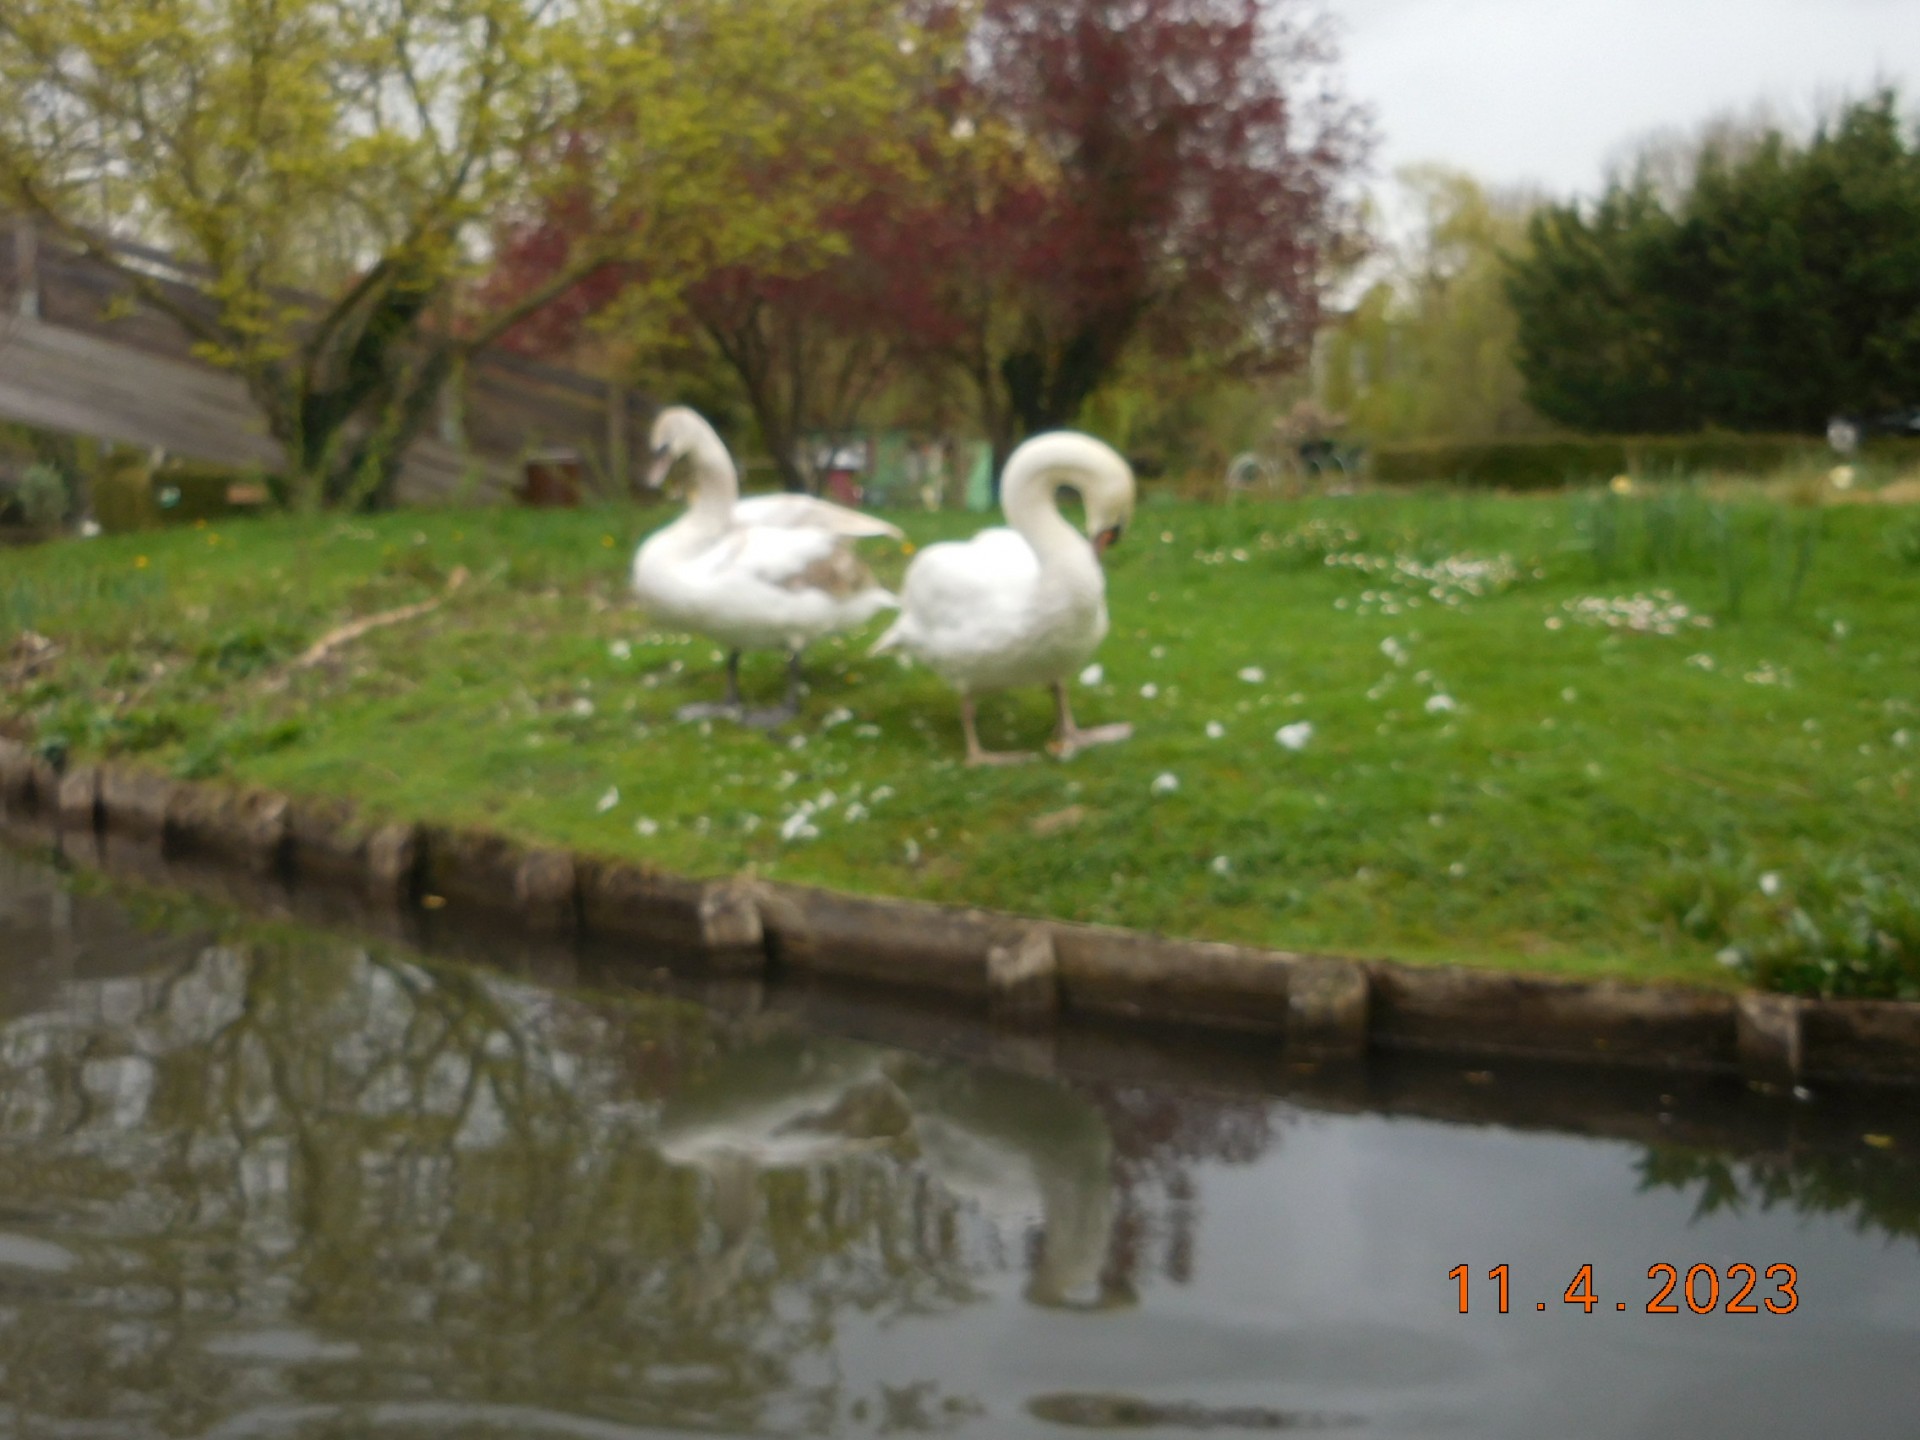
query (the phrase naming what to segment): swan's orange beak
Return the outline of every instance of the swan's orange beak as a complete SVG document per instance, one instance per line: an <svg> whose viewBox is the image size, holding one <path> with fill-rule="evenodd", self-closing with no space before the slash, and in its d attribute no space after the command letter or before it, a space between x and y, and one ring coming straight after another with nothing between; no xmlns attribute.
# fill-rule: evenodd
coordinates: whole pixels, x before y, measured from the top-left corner
<svg viewBox="0 0 1920 1440"><path fill-rule="evenodd" d="M1103 557L1107 550L1119 542L1123 534L1123 526L1115 525L1096 533L1093 544L1097 556Z"/></svg>

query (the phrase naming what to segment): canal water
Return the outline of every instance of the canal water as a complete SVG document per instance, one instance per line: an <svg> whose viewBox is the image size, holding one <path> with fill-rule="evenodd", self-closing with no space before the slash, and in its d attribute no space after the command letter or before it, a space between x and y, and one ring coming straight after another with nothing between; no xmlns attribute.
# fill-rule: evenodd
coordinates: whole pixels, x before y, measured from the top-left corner
<svg viewBox="0 0 1920 1440"><path fill-rule="evenodd" d="M0 850L0 1432L17 1437L677 1436L1173 1436L1325 1431L1372 1437L1920 1435L1920 1179L1911 1098L1754 1095L1735 1085L1403 1062L1344 1077L1240 1046L1150 1047L1128 1036L1006 1041L956 1021L739 987L701 997L664 974L629 984L589 963L482 967L412 944L235 917L62 874L43 861Z"/></svg>

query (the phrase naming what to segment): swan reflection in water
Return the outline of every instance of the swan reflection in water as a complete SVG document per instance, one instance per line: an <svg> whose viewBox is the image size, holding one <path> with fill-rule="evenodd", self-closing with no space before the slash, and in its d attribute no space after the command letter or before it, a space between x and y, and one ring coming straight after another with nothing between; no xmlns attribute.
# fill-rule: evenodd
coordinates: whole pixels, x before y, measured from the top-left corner
<svg viewBox="0 0 1920 1440"><path fill-rule="evenodd" d="M1133 1288L1109 1266L1116 1212L1113 1139L1100 1109L1062 1085L1020 1074L933 1065L906 1054L855 1043L781 1036L735 1051L665 1104L658 1129L658 1150L670 1163L704 1172L711 1186L711 1209L721 1238L701 1289L715 1296L731 1284L750 1249L760 1214L762 1177L772 1172L817 1171L858 1156L886 1156L985 1221L998 1236L1032 1236L1026 1299L1039 1306L1100 1311L1134 1304Z"/></svg>

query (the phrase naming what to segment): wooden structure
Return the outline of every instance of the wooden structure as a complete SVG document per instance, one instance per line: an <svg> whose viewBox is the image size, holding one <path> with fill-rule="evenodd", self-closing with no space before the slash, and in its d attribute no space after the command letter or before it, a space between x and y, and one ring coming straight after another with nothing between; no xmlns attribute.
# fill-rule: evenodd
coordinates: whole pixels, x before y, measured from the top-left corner
<svg viewBox="0 0 1920 1440"><path fill-rule="evenodd" d="M23 219L0 223L12 242L0 251L0 419L146 447L213 464L277 469L283 456L241 379L194 356L192 340L170 317L134 303L125 281L107 267L56 243ZM403 463L397 495L406 504L510 498L525 491L528 459L563 457L615 493L624 493L637 479L630 436L642 434L650 405L622 386L492 350L468 366L459 392L442 394L438 424L415 440ZM189 304L204 304L192 282L195 270L158 251L123 242L115 250Z"/></svg>

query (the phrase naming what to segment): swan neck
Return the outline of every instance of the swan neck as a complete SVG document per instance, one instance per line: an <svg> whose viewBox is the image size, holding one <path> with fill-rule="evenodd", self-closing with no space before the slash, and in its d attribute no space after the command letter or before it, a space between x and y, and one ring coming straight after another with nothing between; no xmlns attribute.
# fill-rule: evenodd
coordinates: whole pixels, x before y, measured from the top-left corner
<svg viewBox="0 0 1920 1440"><path fill-rule="evenodd" d="M1029 542L1044 565L1055 557L1070 556L1089 547L1079 533L1059 511L1057 491L1064 480L1059 471L1051 466L1016 464L1010 466L1002 482L1002 507L1010 526Z"/></svg>
<svg viewBox="0 0 1920 1440"><path fill-rule="evenodd" d="M691 471L690 513L701 520L719 526L729 524L739 492L737 472L724 445L717 436L707 435L700 438L688 454Z"/></svg>

